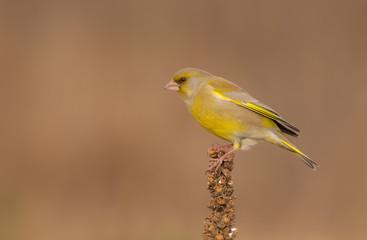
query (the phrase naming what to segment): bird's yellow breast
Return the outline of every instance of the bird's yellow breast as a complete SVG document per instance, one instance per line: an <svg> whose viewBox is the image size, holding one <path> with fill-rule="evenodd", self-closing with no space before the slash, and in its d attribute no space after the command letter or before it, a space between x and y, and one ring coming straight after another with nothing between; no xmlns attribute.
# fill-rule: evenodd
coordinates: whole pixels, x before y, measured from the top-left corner
<svg viewBox="0 0 367 240"><path fill-rule="evenodd" d="M236 138L240 135L245 131L247 127L245 122L233 115L234 108L228 108L224 102L220 101L216 98L209 95L203 94L199 94L195 99L189 109L194 118L198 121L201 126L211 133L215 135L231 142L234 142Z"/></svg>

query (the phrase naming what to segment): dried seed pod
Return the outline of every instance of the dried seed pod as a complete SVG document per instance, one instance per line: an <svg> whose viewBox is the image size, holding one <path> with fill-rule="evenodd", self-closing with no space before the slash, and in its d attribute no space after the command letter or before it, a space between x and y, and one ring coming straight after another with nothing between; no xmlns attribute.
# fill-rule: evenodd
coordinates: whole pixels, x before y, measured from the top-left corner
<svg viewBox="0 0 367 240"><path fill-rule="evenodd" d="M219 158L225 154L226 153L222 150L217 152L218 158Z"/></svg>
<svg viewBox="0 0 367 240"><path fill-rule="evenodd" d="M232 229L231 227L231 232L228 234L231 234L233 239L234 238L235 238L238 232L237 228L233 227Z"/></svg>
<svg viewBox="0 0 367 240"><path fill-rule="evenodd" d="M228 225L223 228L223 232L224 236L228 235L229 231L229 229L230 229Z"/></svg>
<svg viewBox="0 0 367 240"><path fill-rule="evenodd" d="M215 188L215 190L217 193L221 193L223 189L223 187L219 185L218 184Z"/></svg>
<svg viewBox="0 0 367 240"><path fill-rule="evenodd" d="M231 208L234 206L234 198L232 198L228 200L227 205L230 209Z"/></svg>
<svg viewBox="0 0 367 240"><path fill-rule="evenodd" d="M209 173L208 176L208 182L209 184L213 184L215 181L214 182L214 178L213 174Z"/></svg>
<svg viewBox="0 0 367 240"><path fill-rule="evenodd" d="M209 225L208 230L208 231L213 232L215 229L214 225L213 224Z"/></svg>
<svg viewBox="0 0 367 240"><path fill-rule="evenodd" d="M219 196L216 201L217 201L218 204L223 205L226 203L226 199L222 196Z"/></svg>
<svg viewBox="0 0 367 240"><path fill-rule="evenodd" d="M232 195L234 190L232 189L234 188L228 188L225 194L227 196L231 196Z"/></svg>
<svg viewBox="0 0 367 240"><path fill-rule="evenodd" d="M218 158L218 155L217 150L212 148L213 149L209 149L208 154L209 157L214 158Z"/></svg>
<svg viewBox="0 0 367 240"><path fill-rule="evenodd" d="M223 169L222 172L223 170L223 175L228 179L230 176L230 171L227 169Z"/></svg>
<svg viewBox="0 0 367 240"><path fill-rule="evenodd" d="M215 209L216 202L215 199L211 199L208 207L213 210Z"/></svg>
<svg viewBox="0 0 367 240"><path fill-rule="evenodd" d="M234 208L230 208L230 210L229 208L227 213L230 215L234 214L235 213L235 209Z"/></svg>
<svg viewBox="0 0 367 240"><path fill-rule="evenodd" d="M226 177L224 176L220 176L218 183L219 184L223 186L224 185L227 183Z"/></svg>
<svg viewBox="0 0 367 240"><path fill-rule="evenodd" d="M223 230L226 226L223 222L219 222L216 226L217 226L217 229Z"/></svg>
<svg viewBox="0 0 367 240"><path fill-rule="evenodd" d="M228 224L230 221L230 219L228 215L224 215L222 219L222 221L226 224Z"/></svg>
<svg viewBox="0 0 367 240"><path fill-rule="evenodd" d="M221 213L225 211L225 207L222 205L218 205L216 209L217 212Z"/></svg>
<svg viewBox="0 0 367 240"><path fill-rule="evenodd" d="M225 237L221 234L217 234L215 237L216 240L223 240L224 238Z"/></svg>

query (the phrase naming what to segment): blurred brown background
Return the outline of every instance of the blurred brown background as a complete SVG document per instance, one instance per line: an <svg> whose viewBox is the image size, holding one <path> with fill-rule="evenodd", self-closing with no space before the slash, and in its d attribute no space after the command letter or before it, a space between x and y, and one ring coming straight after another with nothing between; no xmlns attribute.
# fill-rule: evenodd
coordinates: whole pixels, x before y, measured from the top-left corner
<svg viewBox="0 0 367 240"><path fill-rule="evenodd" d="M7 240L95 240L140 239L144 240L201 239L202 222L209 212L206 206L209 200L204 172L208 164L207 149L214 142L225 143L203 130L193 119L176 93L163 90L163 86L178 69L185 67L201 68L236 82L257 98L278 111L288 120L303 130L301 139L292 139L297 146L319 163L320 171L313 172L292 155L269 144L259 144L250 151L237 153L234 172L239 239L367 239L367 166L365 153L367 124L367 1L295 1L201 0L179 1L160 0L150 1L5 1L0 2L0 99L0 239Z"/></svg>

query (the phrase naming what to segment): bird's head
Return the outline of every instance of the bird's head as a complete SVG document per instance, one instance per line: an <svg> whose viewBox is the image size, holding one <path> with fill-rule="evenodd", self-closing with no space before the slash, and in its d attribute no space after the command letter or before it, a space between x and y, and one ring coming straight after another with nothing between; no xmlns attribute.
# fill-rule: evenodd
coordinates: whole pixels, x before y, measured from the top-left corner
<svg viewBox="0 0 367 240"><path fill-rule="evenodd" d="M178 71L169 82L165 85L165 89L177 91L182 97L188 96L192 93L199 88L200 84L206 81L211 76L213 76L211 74L205 71L193 68L185 68Z"/></svg>

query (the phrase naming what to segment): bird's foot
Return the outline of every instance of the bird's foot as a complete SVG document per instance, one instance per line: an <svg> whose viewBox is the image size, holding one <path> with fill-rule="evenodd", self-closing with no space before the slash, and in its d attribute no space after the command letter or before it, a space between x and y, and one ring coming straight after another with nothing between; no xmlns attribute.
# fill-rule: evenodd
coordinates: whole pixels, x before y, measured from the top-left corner
<svg viewBox="0 0 367 240"><path fill-rule="evenodd" d="M220 145L216 143L215 144L214 143L210 149L209 147L208 153L209 153L214 150L217 151L224 151L224 153L228 152L229 151L233 148L233 144L232 143L227 145Z"/></svg>
<svg viewBox="0 0 367 240"><path fill-rule="evenodd" d="M209 149L208 153L211 158L211 160L213 163L206 171L206 172L210 172L214 171L215 173L218 172L219 169L221 165L225 162L229 162L233 161L234 155L234 153L233 144L225 145L226 146L221 146L217 144L217 146L214 146L214 145Z"/></svg>

